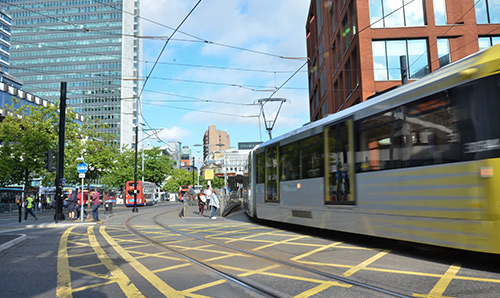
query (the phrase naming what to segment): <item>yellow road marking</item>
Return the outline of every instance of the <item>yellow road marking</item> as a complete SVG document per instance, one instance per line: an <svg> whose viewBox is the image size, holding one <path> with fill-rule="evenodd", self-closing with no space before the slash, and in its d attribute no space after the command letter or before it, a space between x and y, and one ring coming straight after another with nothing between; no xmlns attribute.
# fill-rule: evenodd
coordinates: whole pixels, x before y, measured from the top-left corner
<svg viewBox="0 0 500 298"><path fill-rule="evenodd" d="M288 242L304 238L306 238L309 236L298 236L296 237L280 241L276 241L272 243L263 246L257 247L259 248L254 248L253 251L255 251L270 247L275 246L281 244L288 244Z"/></svg>
<svg viewBox="0 0 500 298"><path fill-rule="evenodd" d="M104 226L101 226L100 229L101 234L106 240L125 260L132 267L148 281L159 291L168 297L184 297L181 293L177 291L167 284L133 257L123 248L111 237L107 233Z"/></svg>
<svg viewBox="0 0 500 298"><path fill-rule="evenodd" d="M66 298L68 297L72 297L71 284L71 278L69 264L67 248L68 241L68 237L71 232L74 228L73 227L66 230L61 237L58 250L57 267L57 282L56 293L57 297L62 297Z"/></svg>
<svg viewBox="0 0 500 298"><path fill-rule="evenodd" d="M191 263L184 263L186 264L182 264L166 267L160 269L154 270L151 272L156 273L163 272L180 268L191 266Z"/></svg>
<svg viewBox="0 0 500 298"><path fill-rule="evenodd" d="M442 276L431 291L427 294L421 295L423 294L413 294L414 297L426 297L433 298L444 297L446 296L442 296L444 292L447 288L448 286L455 277L461 267L461 265L455 264L453 264Z"/></svg>
<svg viewBox="0 0 500 298"><path fill-rule="evenodd" d="M111 284L116 283L116 281L108 280L110 281L94 284L90 285L72 289L73 293L82 291L94 288Z"/></svg>
<svg viewBox="0 0 500 298"><path fill-rule="evenodd" d="M353 267L344 273L342 274L347 277L352 275L362 269L367 267L369 265L378 260L386 255L390 252L389 250L385 250L366 260L358 265Z"/></svg>
<svg viewBox="0 0 500 298"><path fill-rule="evenodd" d="M294 298L305 298L313 296L333 286L337 286L341 287L348 288L352 287L352 285L346 285L335 282L328 281L322 283L317 286L302 293L298 295L294 296Z"/></svg>
<svg viewBox="0 0 500 298"><path fill-rule="evenodd" d="M87 231L88 233L90 243L92 247L97 255L99 259L106 267L110 272L114 279L118 284L124 293L128 297L144 297L142 294L118 266L116 266L113 262L107 255L97 241L97 240L93 231L93 227L88 227Z"/></svg>
<svg viewBox="0 0 500 298"><path fill-rule="evenodd" d="M318 248L309 252L296 256L290 259L293 261L298 261L303 258L307 257L313 254L317 253L326 249L340 245L343 242L337 242L329 245L325 245Z"/></svg>
<svg viewBox="0 0 500 298"><path fill-rule="evenodd" d="M196 294L194 294L194 292L208 288L219 285L226 282L225 280L218 280L216 281L198 286L188 289L185 290L181 292L183 294L190 297L209 297L207 296Z"/></svg>
<svg viewBox="0 0 500 298"><path fill-rule="evenodd" d="M244 277L257 274L261 274L268 270L269 270L280 267L281 265L277 264L279 265L273 265L259 269L255 270L246 270L242 268L237 268L240 270L245 271L247 272L237 275L243 277Z"/></svg>

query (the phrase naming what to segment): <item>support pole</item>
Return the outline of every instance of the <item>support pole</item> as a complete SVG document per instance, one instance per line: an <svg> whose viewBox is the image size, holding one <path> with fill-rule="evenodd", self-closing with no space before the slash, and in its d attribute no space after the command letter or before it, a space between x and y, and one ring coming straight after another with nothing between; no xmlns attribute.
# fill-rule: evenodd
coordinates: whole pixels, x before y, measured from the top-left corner
<svg viewBox="0 0 500 298"><path fill-rule="evenodd" d="M135 129L135 164L134 183L134 206L132 210L132 212L138 212L137 203L137 168L138 148L138 126L136 126Z"/></svg>
<svg viewBox="0 0 500 298"><path fill-rule="evenodd" d="M63 189L62 180L64 177L64 159L65 137L65 130L66 108L66 98L67 82L61 82L61 94L60 98L59 119L59 135L56 166L56 179L55 183L56 187L56 209L54 219L56 223L60 220L64 220L65 216L63 212Z"/></svg>
<svg viewBox="0 0 500 298"><path fill-rule="evenodd" d="M408 83L408 77L407 64L406 57L407 56L403 55L401 56L400 57L400 64L401 76L402 84L404 85Z"/></svg>

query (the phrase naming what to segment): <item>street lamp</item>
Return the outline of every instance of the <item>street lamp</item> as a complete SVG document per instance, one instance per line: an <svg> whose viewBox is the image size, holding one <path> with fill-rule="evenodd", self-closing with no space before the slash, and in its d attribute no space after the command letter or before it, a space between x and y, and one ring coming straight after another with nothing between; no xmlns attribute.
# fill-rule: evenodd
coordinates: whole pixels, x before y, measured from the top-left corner
<svg viewBox="0 0 500 298"><path fill-rule="evenodd" d="M137 203L137 167L138 143L138 125L136 125L135 128L135 160L134 183L134 206L132 210L133 213L138 212Z"/></svg>

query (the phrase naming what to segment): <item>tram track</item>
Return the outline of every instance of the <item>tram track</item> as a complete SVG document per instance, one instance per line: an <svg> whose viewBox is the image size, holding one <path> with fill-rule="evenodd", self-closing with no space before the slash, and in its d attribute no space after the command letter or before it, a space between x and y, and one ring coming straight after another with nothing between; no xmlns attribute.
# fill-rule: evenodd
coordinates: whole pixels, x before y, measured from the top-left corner
<svg viewBox="0 0 500 298"><path fill-rule="evenodd" d="M235 246L224 244L181 231L168 226L158 221L158 217L164 215L164 213L155 215L152 219L155 225L170 232L190 238L197 241L236 252L236 253L260 259L269 262L304 272L308 275L316 275L331 281L341 283L375 293L392 297L403 297L407 298L412 296L410 296L376 286L364 283L303 266L243 249ZM284 294L274 289L272 285L267 285L258 283L247 278L243 278L232 273L228 273L209 262L204 261L200 258L183 252L179 249L173 246L152 238L134 227L133 220L141 215L137 215L130 218L126 221L126 226L129 231L135 235L151 243L156 246L171 252L176 255L194 264L219 275L224 278L248 290L258 294L264 297L283 297ZM175 211L166 211L169 212L177 212Z"/></svg>

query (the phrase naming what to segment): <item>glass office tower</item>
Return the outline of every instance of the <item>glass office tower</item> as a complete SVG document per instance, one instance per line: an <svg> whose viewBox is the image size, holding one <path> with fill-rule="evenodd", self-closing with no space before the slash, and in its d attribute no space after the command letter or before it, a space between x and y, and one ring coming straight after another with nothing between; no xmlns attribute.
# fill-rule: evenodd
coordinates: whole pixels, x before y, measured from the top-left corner
<svg viewBox="0 0 500 298"><path fill-rule="evenodd" d="M9 62L9 56L10 56L9 52L11 35L10 31L11 25L11 17L2 11L0 9L0 69L4 72L8 72Z"/></svg>
<svg viewBox="0 0 500 298"><path fill-rule="evenodd" d="M67 81L67 104L78 112L92 119L96 119L109 126L105 131L116 135L115 142L121 146L135 144L134 128L138 121L139 101L138 97L140 84L142 44L139 38L141 34L140 18L140 0L7 0L2 3L3 8L12 16L10 66L10 73L23 81L25 90L38 96L54 102L60 98L60 82Z"/></svg>

